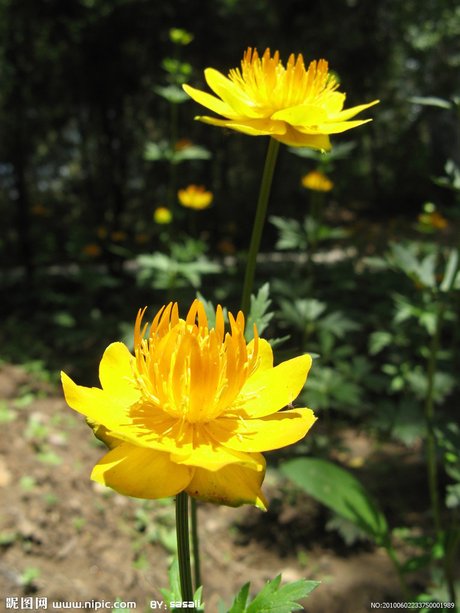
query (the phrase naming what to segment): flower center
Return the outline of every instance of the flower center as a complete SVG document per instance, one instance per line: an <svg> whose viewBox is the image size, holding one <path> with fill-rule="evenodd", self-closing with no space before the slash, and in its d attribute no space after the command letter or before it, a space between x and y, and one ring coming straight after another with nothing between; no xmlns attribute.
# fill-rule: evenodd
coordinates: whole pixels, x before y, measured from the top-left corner
<svg viewBox="0 0 460 613"><path fill-rule="evenodd" d="M241 69L237 68L230 70L228 77L240 90L240 94L247 104L257 107L259 111L264 111L269 116L279 110L299 105L319 103L330 95L339 86L335 79L328 71L328 64L326 60L312 61L306 71L302 53L297 56L291 54L285 67L280 60L278 50L271 58L270 49L266 50L260 59L257 50L249 49L245 52L241 65Z"/></svg>
<svg viewBox="0 0 460 613"><path fill-rule="evenodd" d="M244 318L241 312L235 320L229 313L231 331L225 334L222 310L217 307L215 328L209 329L207 319L202 304L196 300L190 310L186 320L178 319L177 305L168 305L154 321L147 339L143 338L146 328L140 329L143 312L139 314L135 332L135 351L136 357L134 379L144 398L139 412L150 418L157 412L166 413L175 420L184 424L197 424L209 422L230 409L249 375L254 371L257 363L257 334L252 350L248 351L244 335Z"/></svg>

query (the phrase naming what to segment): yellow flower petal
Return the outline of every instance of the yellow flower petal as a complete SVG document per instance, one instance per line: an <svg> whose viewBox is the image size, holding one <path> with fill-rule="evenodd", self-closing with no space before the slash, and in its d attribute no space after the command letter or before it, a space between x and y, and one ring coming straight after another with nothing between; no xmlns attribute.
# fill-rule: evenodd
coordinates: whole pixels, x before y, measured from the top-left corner
<svg viewBox="0 0 460 613"><path fill-rule="evenodd" d="M219 470L226 466L233 464L238 464L246 466L256 471L262 470L260 463L260 456L250 454L227 448L223 446L220 440L214 438L210 435L213 422L209 424L196 429L192 433L189 428L189 435L180 439L180 442L174 439L174 431L169 439L171 445L170 449L171 453L170 457L175 462L179 464L203 468L213 471ZM165 439L160 442L164 443Z"/></svg>
<svg viewBox="0 0 460 613"><path fill-rule="evenodd" d="M256 118L260 118L260 113L257 108L254 108L254 102L247 96L243 99L241 90L235 86L233 82L218 71L209 67L204 72L207 83L216 94L221 97L225 104L233 110L232 117Z"/></svg>
<svg viewBox="0 0 460 613"><path fill-rule="evenodd" d="M170 461L168 454L131 445L127 443L123 443L110 451L97 463L92 472L91 478L95 481L111 488L124 495L140 498L160 498L173 496L182 491L188 486L193 475L193 470L186 466L178 466Z"/></svg>
<svg viewBox="0 0 460 613"><path fill-rule="evenodd" d="M126 422L128 415L128 408L123 398L112 396L103 390L96 388L90 388L76 384L62 371L61 376L65 398L70 407L94 421L105 426L110 429L114 429L121 422ZM140 392L137 390L136 398L140 399Z"/></svg>
<svg viewBox="0 0 460 613"><path fill-rule="evenodd" d="M302 408L283 411L258 419L252 419L244 420L232 418L220 418L208 426L214 437L219 440L227 447L231 449L249 453L267 451L287 446L292 444L303 438L317 419L311 409Z"/></svg>
<svg viewBox="0 0 460 613"><path fill-rule="evenodd" d="M305 134L296 129L289 127L284 135L280 136L281 135L272 136L277 140L289 146L296 147L308 147L314 149L325 151L329 151L331 148L331 144L328 136L324 134Z"/></svg>
<svg viewBox="0 0 460 613"><path fill-rule="evenodd" d="M183 85L185 92L195 101L218 114L229 118L233 118L237 116L234 110L224 102L218 98L206 92L199 90L188 85Z"/></svg>
<svg viewBox="0 0 460 613"><path fill-rule="evenodd" d="M322 124L318 126L318 131L324 134L335 134L344 132L369 122L373 119L368 119L366 120L361 120L342 122L330 122L326 124Z"/></svg>
<svg viewBox="0 0 460 613"><path fill-rule="evenodd" d="M314 105L305 104L283 109L272 114L272 119L277 120L285 121L291 125L295 126L300 125L304 125L313 126L322 123L327 120L327 111L323 108Z"/></svg>
<svg viewBox="0 0 460 613"><path fill-rule="evenodd" d="M237 413L244 417L252 418L263 417L276 412L293 402L304 386L312 361L310 355L303 355L284 362L272 369L263 370L247 380L236 401L241 403L241 408L237 409Z"/></svg>
<svg viewBox="0 0 460 613"><path fill-rule="evenodd" d="M86 421L87 423L93 431L93 434L100 440L110 449L112 449L117 446L124 442L124 439L118 437L110 433L108 429L104 426L87 418Z"/></svg>
<svg viewBox="0 0 460 613"><path fill-rule="evenodd" d="M285 134L287 127L283 122L266 119L249 119L244 121L238 120L223 120L206 116L197 116L195 119L212 125L229 128L246 134L255 136L268 135L280 135Z"/></svg>
<svg viewBox="0 0 460 613"><path fill-rule="evenodd" d="M330 120L334 122L341 121L345 121L353 117L357 114L379 103L379 100L375 100L369 103L355 106L348 109L338 111L330 114Z"/></svg>
<svg viewBox="0 0 460 613"><path fill-rule="evenodd" d="M186 490L189 495L204 501L235 507L245 504L251 504L263 510L267 510L268 504L260 488L264 478L265 470L265 462L263 456L259 456L259 461L263 466L263 470L258 472L239 465L231 465L214 472L199 468L195 470L194 475Z"/></svg>
<svg viewBox="0 0 460 613"><path fill-rule="evenodd" d="M139 393L135 386L133 378L133 368L134 358L127 347L122 342L115 342L108 346L103 355L99 368L99 378L103 389L109 393L123 398L129 404L136 401L139 397Z"/></svg>
<svg viewBox="0 0 460 613"><path fill-rule="evenodd" d="M269 342L264 339L258 339L258 351L257 368L256 372L261 372L265 370L273 368L273 351L271 346ZM248 352L252 351L252 348L254 344L254 341L251 341L248 345Z"/></svg>

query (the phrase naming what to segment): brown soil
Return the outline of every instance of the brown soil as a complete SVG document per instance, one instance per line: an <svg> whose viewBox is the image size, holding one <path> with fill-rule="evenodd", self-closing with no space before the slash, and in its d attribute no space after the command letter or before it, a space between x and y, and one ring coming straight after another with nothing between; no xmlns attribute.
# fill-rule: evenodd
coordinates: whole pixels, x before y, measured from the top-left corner
<svg viewBox="0 0 460 613"><path fill-rule="evenodd" d="M0 368L0 412L2 431L0 443L0 496L2 512L0 524L0 610L4 610L6 597L45 596L49 601L112 600L136 601L138 611L148 611L150 599L164 600L158 588L167 586L167 568L174 536L173 501L142 501L125 498L91 482L88 475L102 452L81 418L68 408L58 390L36 380L18 367L3 364ZM204 504L199 506L204 592L207 613L217 612L220 599L228 605L244 583L251 581L251 593L259 590L266 581L281 573L284 580L315 579L322 582L306 602L304 610L314 613L362 613L370 611L370 601L402 600L396 575L384 552L368 544L345 548L338 537L324 530L326 512L306 497L293 506L279 496L279 479L274 471L268 475L265 488L273 507L265 514L250 507L235 509ZM365 441L355 438L355 451L347 458L352 462L368 452Z"/></svg>

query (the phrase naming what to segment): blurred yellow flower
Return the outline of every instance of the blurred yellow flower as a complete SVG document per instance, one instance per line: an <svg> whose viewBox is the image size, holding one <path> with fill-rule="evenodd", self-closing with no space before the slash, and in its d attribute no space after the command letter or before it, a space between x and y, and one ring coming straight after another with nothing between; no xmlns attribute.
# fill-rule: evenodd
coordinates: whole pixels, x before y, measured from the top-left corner
<svg viewBox="0 0 460 613"><path fill-rule="evenodd" d="M127 236L126 232L119 230L117 231L113 231L111 234L111 239L115 242L122 242L126 240Z"/></svg>
<svg viewBox="0 0 460 613"><path fill-rule="evenodd" d="M230 330L226 332L222 307L216 308L214 328L210 328L203 304L195 299L185 319L180 319L177 303L162 307L154 318L150 328L142 323L145 309L139 311L134 329L134 357L122 342L112 343L105 351L99 367L99 376L102 389L78 386L63 372L62 379L66 400L70 407L86 416L96 435L107 443L111 450L93 467L92 479L125 495L143 498L159 498L173 496L182 491L199 499L232 506L251 503L265 510L267 503L261 490L265 469L265 460L261 452L280 448L302 439L316 420L312 411L304 407L280 411L295 399L304 385L311 363L311 356L303 355L273 366L273 354L269 342L259 339L254 325L254 340L246 344L244 336L245 319L240 311L236 318L229 314Z"/></svg>
<svg viewBox="0 0 460 613"><path fill-rule="evenodd" d="M96 230L97 236L101 239L103 240L104 239L108 236L108 232L107 228L103 226L99 226Z"/></svg>
<svg viewBox="0 0 460 613"><path fill-rule="evenodd" d="M378 100L343 110L346 94L336 91L339 86L335 76L328 72L328 62L323 59L312 61L306 70L302 55L291 54L285 67L280 60L278 50L272 57L268 47L260 58L256 49L248 48L243 57L240 68L231 69L226 77L214 68L207 68L204 72L207 83L216 96L185 85L184 89L195 101L226 119L202 116L196 118L206 123L236 130L251 135L270 135L275 139L290 146L308 147L328 151L331 147L329 135L351 129L372 120L347 121L362 111L378 103Z"/></svg>
<svg viewBox="0 0 460 613"><path fill-rule="evenodd" d="M445 229L448 225L447 219L437 211L433 211L431 212L424 212L418 216L418 220L420 224L428 229L439 230Z"/></svg>
<svg viewBox="0 0 460 613"><path fill-rule="evenodd" d="M175 151L182 151L192 146L193 146L193 142L189 139L185 138L180 138L182 139L177 140L174 147Z"/></svg>
<svg viewBox="0 0 460 613"><path fill-rule="evenodd" d="M170 210L168 208L164 207L157 207L154 212L153 217L154 221L159 224L169 224L172 220L172 214Z"/></svg>
<svg viewBox="0 0 460 613"><path fill-rule="evenodd" d="M225 255L233 255L237 252L235 245L231 240L227 238L222 238L217 245L217 250L218 248L219 252Z"/></svg>
<svg viewBox="0 0 460 613"><path fill-rule="evenodd" d="M332 181L323 173L315 170L308 173L301 179L302 186L313 191L328 192L332 190L334 185Z"/></svg>
<svg viewBox="0 0 460 613"><path fill-rule="evenodd" d="M186 188L178 191L178 198L181 205L188 208L199 210L204 209L209 207L213 199L213 195L211 191L206 191L204 187L191 184Z"/></svg>
<svg viewBox="0 0 460 613"><path fill-rule="evenodd" d="M83 254L90 257L97 257L101 254L102 250L100 246L98 244L94 243L90 243L83 246L82 251Z"/></svg>
<svg viewBox="0 0 460 613"><path fill-rule="evenodd" d="M38 204L33 205L30 210L32 215L39 217L45 217L49 215L49 210L44 206L40 203L36 203Z"/></svg>
<svg viewBox="0 0 460 613"><path fill-rule="evenodd" d="M135 242L140 245L144 245L150 241L150 236L149 234L144 232L140 232L140 233L135 234L134 239Z"/></svg>

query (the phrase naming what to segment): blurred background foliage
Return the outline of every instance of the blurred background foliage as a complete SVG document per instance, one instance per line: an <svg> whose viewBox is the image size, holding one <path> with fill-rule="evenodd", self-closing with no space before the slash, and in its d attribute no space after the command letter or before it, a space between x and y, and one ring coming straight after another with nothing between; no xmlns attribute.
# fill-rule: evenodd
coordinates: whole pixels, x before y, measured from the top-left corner
<svg viewBox="0 0 460 613"><path fill-rule="evenodd" d="M184 0L162 3L147 0L0 0L0 188L2 316L7 331L21 321L21 338L2 332L3 349L16 360L22 355L52 357L56 349L67 352L69 333L74 345L92 346L91 338L117 335L121 309L180 296L182 286L199 287L202 274L213 273L204 291L219 299L232 299L232 285L239 287L239 250L247 248L266 139L247 138L193 122L199 107L181 96L180 84L186 81L202 88L204 67L212 66L225 72L238 65L246 46L279 49L284 60L291 52L304 54L306 61L324 56L338 75L350 105L381 98L372 123L340 139L349 152L333 162L334 191L329 200L332 210L349 210L354 220L389 221L397 214L413 221L426 201L433 201L453 218L457 217L456 192L432 180L443 175L446 163L459 166L458 75L460 60L460 8L456 1L336 0L320 1L205 0L198 6ZM302 223L307 206L306 192L300 185L300 176L315 166L315 160L296 156L284 148L279 163L269 213ZM215 194L213 207L194 216L177 205L175 190L190 183L204 184ZM155 224L152 211L161 206L168 206L174 213L174 227ZM171 235L198 233L201 243L186 242L170 254ZM267 224L263 248L272 250L279 236L275 225ZM205 259L235 255L235 260L208 265ZM127 266L130 262L141 267L141 283ZM169 274L167 257L173 258L178 272ZM437 105L426 106L427 96L436 97ZM151 259L135 260L144 253ZM182 40L182 29L191 34ZM306 225L306 235L315 227Z"/></svg>

